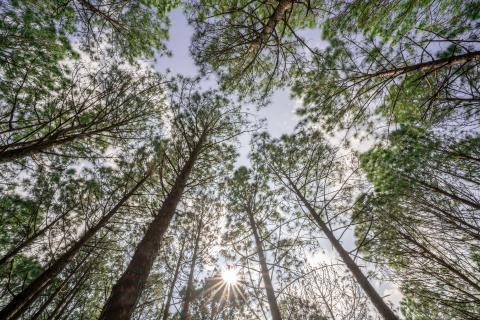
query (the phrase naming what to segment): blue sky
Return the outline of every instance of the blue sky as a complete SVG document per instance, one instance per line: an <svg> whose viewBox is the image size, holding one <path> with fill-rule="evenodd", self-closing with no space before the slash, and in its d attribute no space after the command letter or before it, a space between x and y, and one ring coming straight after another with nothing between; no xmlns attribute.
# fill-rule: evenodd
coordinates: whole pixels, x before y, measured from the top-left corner
<svg viewBox="0 0 480 320"><path fill-rule="evenodd" d="M168 69L174 74L181 74L187 76L196 76L198 73L198 68L194 63L189 52L189 47L194 28L190 27L181 9L177 9L170 14L171 20L170 39L167 43L168 49L173 53L173 57L162 57L156 61L155 68L162 73ZM286 89L278 90L274 93L271 103L267 107L257 110L255 106L247 105L245 109L249 112L253 114L255 118L260 119L264 118L269 120L265 124L265 130L275 137L292 132L299 119L294 113L296 101L290 98L290 89ZM245 134L240 137L240 144L238 165L248 165L248 158L250 134ZM204 80L207 86L213 86L215 81L211 80Z"/></svg>
<svg viewBox="0 0 480 320"><path fill-rule="evenodd" d="M162 73L169 69L172 74L181 74L185 76L198 76L198 69L190 55L189 48L194 28L188 25L186 18L183 14L181 9L176 9L170 15L171 21L170 38L167 44L168 49L174 54L170 57L161 57L155 63L155 68ZM259 119L266 119L264 130L274 137L293 132L299 119L294 113L295 107L298 102L290 97L290 90L286 88L275 92L269 105L259 110L254 106L246 105L245 109ZM389 296L389 300L397 306L401 298L399 290L394 285L376 280L372 284L378 289L381 295ZM251 134L244 134L240 138L238 165L249 165L248 155L250 147L249 145ZM325 238L323 248L325 252L317 252L311 259L326 262L340 259L329 243ZM302 36L308 41L310 45L320 47L326 45L320 39L319 29L300 32ZM355 248L353 233L351 229L342 237L342 242L347 249ZM365 151L372 146L373 141L361 142L353 141L352 148L359 151ZM202 87L215 87L215 79L205 79ZM341 140L337 137L330 137L330 143L337 144ZM340 133L339 138L344 136Z"/></svg>

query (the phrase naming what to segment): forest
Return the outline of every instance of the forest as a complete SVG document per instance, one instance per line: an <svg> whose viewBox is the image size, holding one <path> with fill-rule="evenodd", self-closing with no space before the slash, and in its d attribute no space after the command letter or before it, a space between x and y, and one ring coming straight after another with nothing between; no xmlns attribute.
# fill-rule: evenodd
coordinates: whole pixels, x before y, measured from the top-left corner
<svg viewBox="0 0 480 320"><path fill-rule="evenodd" d="M480 320L480 0L0 0L0 320L377 320Z"/></svg>

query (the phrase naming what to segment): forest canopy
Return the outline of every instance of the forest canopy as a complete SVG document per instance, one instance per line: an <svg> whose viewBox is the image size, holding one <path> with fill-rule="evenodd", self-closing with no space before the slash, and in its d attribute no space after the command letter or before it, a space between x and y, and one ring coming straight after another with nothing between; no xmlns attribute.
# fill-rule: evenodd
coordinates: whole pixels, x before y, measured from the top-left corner
<svg viewBox="0 0 480 320"><path fill-rule="evenodd" d="M357 1L315 0L3 0L0 5L0 320L154 320L344 320L443 320L480 320L480 1L470 0L373 0ZM188 63L195 63L194 75L171 72ZM280 121L295 128L276 133L269 124ZM288 115L280 120L280 103L288 104ZM189 48L187 53L170 44L181 40ZM175 32L181 20L189 24L182 33ZM280 102L278 97L290 94L289 100Z"/></svg>

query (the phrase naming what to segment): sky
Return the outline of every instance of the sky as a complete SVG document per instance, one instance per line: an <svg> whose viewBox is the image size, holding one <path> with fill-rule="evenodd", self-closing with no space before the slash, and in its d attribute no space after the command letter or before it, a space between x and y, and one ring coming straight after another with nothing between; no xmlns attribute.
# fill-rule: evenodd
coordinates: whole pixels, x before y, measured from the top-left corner
<svg viewBox="0 0 480 320"><path fill-rule="evenodd" d="M186 18L183 14L181 9L176 9L170 15L171 19L170 36L167 46L169 50L173 53L173 57L162 57L157 60L155 64L156 71L164 72L168 69L173 74L180 74L188 76L194 76L198 75L198 68L190 55L189 48L193 32L193 28L188 24ZM268 118L264 130L274 137L278 137L284 134L292 133L299 119L294 112L297 101L290 98L290 90L287 88L275 92L272 97L269 105L259 110L254 106L248 105L244 106L257 120ZM237 165L248 165L248 158L250 134L243 134L239 139L240 145L238 150L240 154ZM206 81L208 86L211 86L214 82L213 78Z"/></svg>
<svg viewBox="0 0 480 320"><path fill-rule="evenodd" d="M193 28L189 25L181 9L176 9L170 15L171 20L170 35L167 47L172 53L171 57L164 56L157 59L154 65L155 69L162 73L169 69L172 74L181 74L185 76L197 76L199 69L195 64L190 54L189 48L193 32ZM266 119L264 130L268 132L272 137L276 137L293 132L300 118L295 115L295 109L299 101L291 98L289 88L274 91L270 104L259 110L254 106L244 106L257 120ZM390 301L397 307L401 298L401 293L395 286L377 281L372 282L382 296L388 296ZM313 262L330 262L340 259L326 239L323 251L308 258ZM250 147L249 145L251 134L243 134L239 139L239 157L236 165L249 165L248 155ZM321 47L326 45L320 39L319 30L311 30L307 32L302 32L302 36L313 46ZM342 238L343 243L347 250L353 249L355 245L352 230L348 230ZM351 149L358 151L365 151L372 146L373 141L360 142L355 140ZM209 87L215 86L215 79L204 80L202 86ZM336 144L343 135L341 134L336 137L330 138L332 144Z"/></svg>

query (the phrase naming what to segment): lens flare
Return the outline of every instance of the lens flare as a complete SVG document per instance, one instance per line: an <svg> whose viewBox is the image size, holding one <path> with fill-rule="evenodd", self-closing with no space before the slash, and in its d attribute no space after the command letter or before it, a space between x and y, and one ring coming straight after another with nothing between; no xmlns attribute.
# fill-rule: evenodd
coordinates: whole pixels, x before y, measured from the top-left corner
<svg viewBox="0 0 480 320"><path fill-rule="evenodd" d="M238 272L236 269L224 269L222 273L222 280L226 283L230 285L234 285L237 284L239 279Z"/></svg>

